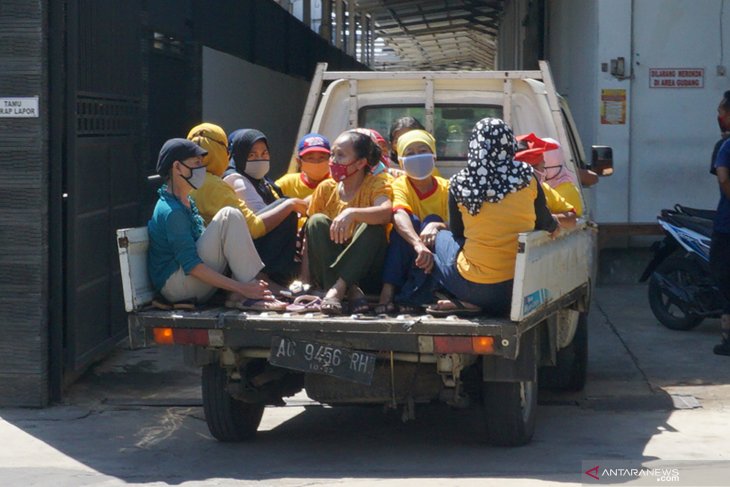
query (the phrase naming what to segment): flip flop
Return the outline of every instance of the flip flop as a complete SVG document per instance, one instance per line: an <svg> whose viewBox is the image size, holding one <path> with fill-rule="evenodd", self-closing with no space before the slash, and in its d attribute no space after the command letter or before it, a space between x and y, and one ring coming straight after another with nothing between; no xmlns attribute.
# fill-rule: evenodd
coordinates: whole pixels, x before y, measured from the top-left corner
<svg viewBox="0 0 730 487"><path fill-rule="evenodd" d="M241 301L229 300L225 301L225 306L243 311L285 311L287 304L277 300L266 300L246 299Z"/></svg>
<svg viewBox="0 0 730 487"><path fill-rule="evenodd" d="M340 300L335 297L325 297L322 301L320 305L320 310L324 313L328 315L342 315L342 304Z"/></svg>
<svg viewBox="0 0 730 487"><path fill-rule="evenodd" d="M322 299L320 297L312 295L303 295L296 298L291 305L286 306L286 311L296 313L315 312L321 310Z"/></svg>
<svg viewBox="0 0 730 487"><path fill-rule="evenodd" d="M380 303L375 306L373 310L376 315L389 315L394 314L398 311L396 306L392 301L387 303Z"/></svg>
<svg viewBox="0 0 730 487"><path fill-rule="evenodd" d="M442 317L454 315L457 316L474 316L482 314L482 310L479 308L467 308L462 301L454 298L449 300L456 308L442 309L433 307L433 305L426 308L426 312L436 317Z"/></svg>
<svg viewBox="0 0 730 487"><path fill-rule="evenodd" d="M349 312L352 314L367 314L370 310L370 306L368 301L366 297L362 296L348 302L349 304Z"/></svg>

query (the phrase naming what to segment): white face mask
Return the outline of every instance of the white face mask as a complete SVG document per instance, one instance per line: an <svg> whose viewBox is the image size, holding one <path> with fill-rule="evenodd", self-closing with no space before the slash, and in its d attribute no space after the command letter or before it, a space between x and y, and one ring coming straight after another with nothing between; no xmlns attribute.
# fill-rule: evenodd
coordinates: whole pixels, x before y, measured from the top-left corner
<svg viewBox="0 0 730 487"><path fill-rule="evenodd" d="M424 180L430 178L434 170L435 164L434 154L426 153L422 154L416 154L400 158L407 176L417 180Z"/></svg>
<svg viewBox="0 0 730 487"><path fill-rule="evenodd" d="M244 172L251 177L255 179L261 179L269 172L270 166L270 160L248 160Z"/></svg>
<svg viewBox="0 0 730 487"><path fill-rule="evenodd" d="M187 177L183 176L187 183L194 189L198 189L204 184L205 180L206 168L205 166L195 168L191 168L188 166L184 166L191 170L191 176Z"/></svg>

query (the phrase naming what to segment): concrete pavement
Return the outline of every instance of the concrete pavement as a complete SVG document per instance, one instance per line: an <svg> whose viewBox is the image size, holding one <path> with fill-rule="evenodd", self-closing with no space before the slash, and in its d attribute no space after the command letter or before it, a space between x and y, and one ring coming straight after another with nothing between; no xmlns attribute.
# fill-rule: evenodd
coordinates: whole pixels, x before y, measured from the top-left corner
<svg viewBox="0 0 730 487"><path fill-rule="evenodd" d="M441 405L416 408L416 420L403 424L396 413L384 414L381 408L327 408L312 403L303 394L291 399L286 407L266 409L257 441L247 444L221 444L210 437L201 411L198 370L185 368L177 350L165 348L119 352L92 370L68 392L65 404L42 410L0 410L0 485L50 485L57 486L106 485L489 485L580 485L583 460L651 461L656 460L726 460L730 477L730 358L712 355L711 348L718 339L718 320L709 320L691 332L675 332L659 326L649 310L644 285L598 287L589 325L590 347L589 385L580 394L542 394L535 440L525 448L507 449L489 447L480 442L478 410L453 410Z"/></svg>

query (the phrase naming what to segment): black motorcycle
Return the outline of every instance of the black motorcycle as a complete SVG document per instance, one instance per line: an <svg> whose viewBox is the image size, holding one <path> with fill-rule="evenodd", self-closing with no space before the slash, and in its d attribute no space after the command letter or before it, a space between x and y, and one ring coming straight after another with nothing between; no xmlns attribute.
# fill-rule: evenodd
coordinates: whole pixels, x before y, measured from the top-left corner
<svg viewBox="0 0 730 487"><path fill-rule="evenodd" d="M716 285L710 271L709 262L711 236L715 212L711 210L702 210L675 205L674 209L663 209L657 219L665 234L664 239L653 244L654 257L642 274L639 282L644 282L649 279L648 297L650 306L655 317L666 327L675 330L688 330L698 326L705 317L719 317L722 311L724 299Z"/></svg>

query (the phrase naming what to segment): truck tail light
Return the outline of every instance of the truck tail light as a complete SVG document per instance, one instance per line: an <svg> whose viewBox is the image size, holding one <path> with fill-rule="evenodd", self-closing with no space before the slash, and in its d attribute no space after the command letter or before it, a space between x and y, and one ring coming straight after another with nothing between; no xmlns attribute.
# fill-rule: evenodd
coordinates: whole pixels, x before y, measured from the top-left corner
<svg viewBox="0 0 730 487"><path fill-rule="evenodd" d="M159 345L170 345L174 344L183 345L198 345L209 346L209 330L205 329L185 329L187 328L176 329L165 327L157 327L153 329L154 341Z"/></svg>
<svg viewBox="0 0 730 487"><path fill-rule="evenodd" d="M433 350L437 353L455 353L478 354L490 354L494 353L494 338L486 336L472 337L451 337L433 336Z"/></svg>

